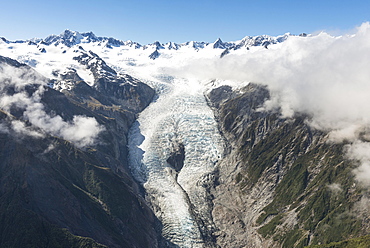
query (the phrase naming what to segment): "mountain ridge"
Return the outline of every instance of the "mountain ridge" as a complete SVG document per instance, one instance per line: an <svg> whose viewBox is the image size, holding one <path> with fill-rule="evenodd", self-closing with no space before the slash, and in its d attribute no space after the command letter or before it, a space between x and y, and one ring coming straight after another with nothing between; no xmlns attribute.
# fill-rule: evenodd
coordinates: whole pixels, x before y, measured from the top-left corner
<svg viewBox="0 0 370 248"><path fill-rule="evenodd" d="M246 36L238 41L223 42L220 37L213 42L194 41L190 41L179 43L172 42L162 43L158 41L143 45L137 42L129 40L124 41L110 37L106 37L96 36L92 31L88 32L80 32L67 29L58 35L53 34L48 36L45 38L35 38L23 40L10 41L3 37L0 38L4 41L2 42L13 43L22 43L31 42L36 44L41 43L49 45L53 44L54 45L62 44L71 47L83 43L99 42L103 45L110 46L126 46L135 47L136 49L149 47L153 46L157 48L168 49L174 49L176 50L182 47L190 44L196 49L200 49L206 46L211 45L215 48L223 49L232 47L234 49L238 49L242 47L253 46L267 46L285 41L290 36L296 36L289 33L283 35L273 36L268 35ZM301 34L300 36L305 36Z"/></svg>
<svg viewBox="0 0 370 248"><path fill-rule="evenodd" d="M48 79L41 76L30 67L8 58L0 56L1 96L10 99L20 98L15 102L2 103L0 115L0 182L1 214L2 224L0 228L1 246L8 247L103 247L129 247L133 245L141 247L151 244L155 247L157 242L157 234L155 228L157 221L139 193L139 187L131 177L127 163L127 134L129 127L135 119L135 115L151 101L155 91L138 81L128 84L116 85L116 90L123 86L127 99L132 98L131 102L118 102L105 91L110 89L96 88L92 87L83 82L72 82L76 85L66 95L47 86ZM91 133L97 140L83 144L74 142L74 138L95 130L92 126L82 126L91 121L104 128ZM139 94L145 94L145 101L139 104L134 103L140 101ZM80 79L77 77L70 77L71 81ZM83 128L73 130L74 126ZM115 187L118 191L112 192Z"/></svg>

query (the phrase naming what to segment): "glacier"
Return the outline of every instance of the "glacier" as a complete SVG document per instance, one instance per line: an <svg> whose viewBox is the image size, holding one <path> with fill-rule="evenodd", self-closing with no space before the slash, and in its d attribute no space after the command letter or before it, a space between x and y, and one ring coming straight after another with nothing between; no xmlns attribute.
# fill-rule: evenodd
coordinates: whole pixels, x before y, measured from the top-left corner
<svg viewBox="0 0 370 248"><path fill-rule="evenodd" d="M217 163L223 155L223 141L219 133L216 122L203 94L205 87L200 82L183 79L173 79L166 82L158 82L156 87L158 98L142 112L130 131L129 136L129 156L130 166L134 176L145 188L149 201L153 206L154 211L163 224L163 236L172 243L181 247L204 247L203 235L201 223L208 222L210 218L210 210L205 201L207 193L203 183L214 170ZM170 156L172 144L181 142L185 149L185 156L183 168L178 172L166 161ZM199 218L209 218L205 220L199 220Z"/></svg>

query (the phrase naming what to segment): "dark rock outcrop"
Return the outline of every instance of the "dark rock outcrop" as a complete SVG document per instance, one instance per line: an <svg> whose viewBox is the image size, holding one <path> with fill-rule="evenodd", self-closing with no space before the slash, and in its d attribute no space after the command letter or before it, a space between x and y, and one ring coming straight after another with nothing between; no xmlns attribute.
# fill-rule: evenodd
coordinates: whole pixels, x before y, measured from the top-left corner
<svg viewBox="0 0 370 248"><path fill-rule="evenodd" d="M176 172L180 172L184 164L185 156L185 148L183 144L181 143L176 143L174 146L173 150L170 155L170 156L167 160L168 163L174 168Z"/></svg>
<svg viewBox="0 0 370 248"><path fill-rule="evenodd" d="M159 53L157 48L154 52L149 55L149 58L153 60L157 59L160 55L160 53Z"/></svg>
<svg viewBox="0 0 370 248"><path fill-rule="evenodd" d="M93 146L77 147L71 142L51 134L28 121L22 106L15 105L8 110L0 109L0 247L106 247L158 247L159 237L156 230L157 220L141 195L139 187L132 178L127 168L127 132L137 113L151 101L140 102L140 95L146 91L135 91L135 83L126 85L128 93L124 97L135 97L132 105L115 102L115 98L82 82L75 82L75 86L67 95L42 85L49 81L26 66L8 58L0 57L0 67L5 65L16 68L22 68L23 72L20 76L27 77L28 84L24 87L14 87L8 82L2 82L1 93L11 97L19 92L30 98L39 92L40 86L44 90L38 101L38 105L48 116L59 116L64 122L71 122L75 116L93 117L105 129L100 133L98 142ZM81 79L72 72L61 76L72 81ZM148 86L138 83L141 87L145 87L150 94L144 96L150 98L155 93ZM14 124L20 125L23 131L16 130Z"/></svg>

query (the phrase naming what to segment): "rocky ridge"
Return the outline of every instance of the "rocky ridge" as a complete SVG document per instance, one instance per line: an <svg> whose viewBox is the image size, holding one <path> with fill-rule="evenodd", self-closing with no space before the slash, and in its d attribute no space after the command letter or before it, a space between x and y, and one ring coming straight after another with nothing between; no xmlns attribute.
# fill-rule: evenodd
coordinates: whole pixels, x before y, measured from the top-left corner
<svg viewBox="0 0 370 248"><path fill-rule="evenodd" d="M54 135L41 126L34 125L32 119L28 119L27 110L20 106L2 106L1 115L0 169L1 213L2 224L0 230L1 246L8 247L80 247L86 245L92 247L145 247L158 245L158 235L156 231L157 220L141 196L139 187L132 178L127 167L127 132L136 115L153 97L155 91L138 81L113 83L118 90L121 86L126 89L126 99L132 98L132 104L118 102L105 91L107 89L92 88L80 79L73 70L63 76L74 84L67 95L47 87L51 82L34 71L28 66L4 57L0 57L0 71L22 69L24 78L11 78L7 81L2 81L1 93L3 97L13 98L22 93L36 100L41 89L40 101L36 106L42 106L45 115L55 121L63 119L67 123L72 121L76 116L86 116L83 118L94 118L103 128L98 141L93 145L81 147L69 141ZM27 80L26 87L13 86L20 80ZM145 98L144 102L140 102L140 97Z"/></svg>
<svg viewBox="0 0 370 248"><path fill-rule="evenodd" d="M343 144L327 143L327 135L310 127L306 121L310 117L297 115L290 119L281 118L278 112L260 112L259 108L270 95L265 86L250 84L239 91L232 90L231 87L225 86L212 90L207 96L210 105L214 110L222 133L229 145L227 156L218 167L219 178L212 192L214 198L213 219L219 230L216 234L219 247L302 247L314 244L324 244L349 238L353 235L363 235L368 232L367 219L353 214L362 195L362 188L357 188L351 170L356 166L343 157ZM337 189L335 185L342 185Z"/></svg>
<svg viewBox="0 0 370 248"><path fill-rule="evenodd" d="M110 37L99 37L91 32L81 33L76 31L66 30L58 35L50 35L44 39L36 38L24 41L10 41L4 38L1 38L2 42L9 45L13 44L22 43L38 47L40 52L47 53L49 47L63 47L70 48L80 46L81 48L86 44L95 44L100 47L104 47L108 49L117 48L123 48L148 51L147 57L154 60L161 56L162 52L160 51L168 51L172 50L177 51L190 48L197 51L207 49L214 49L221 50L220 55L223 54L223 56L234 51L241 49L248 49L251 47L259 46L267 48L271 45L283 42L289 37L294 35L288 33L280 36L275 37L266 35L254 36L247 36L238 41L224 42L219 38L214 42L207 42L191 41L178 44L179 43L169 42L164 44L157 41L153 43L144 45L129 40L125 41L118 40Z"/></svg>

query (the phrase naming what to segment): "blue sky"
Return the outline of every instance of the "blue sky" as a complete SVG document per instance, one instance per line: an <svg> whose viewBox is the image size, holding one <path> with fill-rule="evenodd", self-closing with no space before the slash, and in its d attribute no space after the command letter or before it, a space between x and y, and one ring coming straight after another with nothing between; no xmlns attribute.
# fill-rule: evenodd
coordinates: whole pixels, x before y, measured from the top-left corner
<svg viewBox="0 0 370 248"><path fill-rule="evenodd" d="M175 0L158 0L154 1L142 0L73 0L53 1L47 0L21 1L17 0L7 1L3 0L1 4L0 27L0 37L5 37L10 40L36 38L44 38L51 34L58 34L67 29L75 30L81 32L93 31L98 36L114 37L123 40L132 40L144 44L151 43L158 40L163 43L170 41L181 43L192 40L211 42L219 38L225 41L231 41L238 40L248 35L254 36L263 34L278 35L288 32L295 34L305 33L313 33L323 30L338 34L349 31L362 23L370 20L370 0L364 0L304 0L290 1L286 0L278 1L267 0L263 1L235 0L226 1L216 0L189 0L185 1Z"/></svg>

